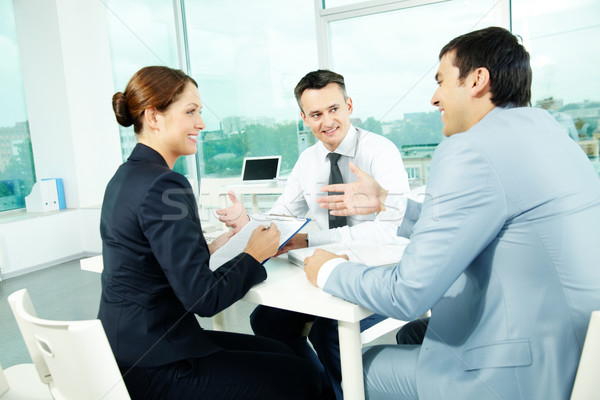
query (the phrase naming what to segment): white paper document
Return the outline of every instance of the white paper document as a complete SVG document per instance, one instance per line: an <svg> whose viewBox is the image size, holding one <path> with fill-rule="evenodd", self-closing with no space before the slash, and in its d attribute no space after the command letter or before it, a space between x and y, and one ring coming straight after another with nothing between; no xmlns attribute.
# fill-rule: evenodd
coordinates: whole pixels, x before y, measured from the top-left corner
<svg viewBox="0 0 600 400"><path fill-rule="evenodd" d="M366 265L371 267L397 264L401 259L406 246L409 243L408 238L405 242L400 240L398 244L381 244L373 242L354 242L323 245L321 246L295 249L288 252L288 260L299 266L303 267L305 258L313 255L314 251L319 248L340 255L344 254L349 256L349 261Z"/></svg>
<svg viewBox="0 0 600 400"><path fill-rule="evenodd" d="M250 221L224 245L212 254L210 258L209 265L210 269L214 271L220 266L233 258L244 250L253 231L259 226L270 226L272 221L276 224L280 232L280 237L279 246L280 248L305 226L311 220L307 218L300 218L288 216L278 216L266 214L255 214L250 216Z"/></svg>

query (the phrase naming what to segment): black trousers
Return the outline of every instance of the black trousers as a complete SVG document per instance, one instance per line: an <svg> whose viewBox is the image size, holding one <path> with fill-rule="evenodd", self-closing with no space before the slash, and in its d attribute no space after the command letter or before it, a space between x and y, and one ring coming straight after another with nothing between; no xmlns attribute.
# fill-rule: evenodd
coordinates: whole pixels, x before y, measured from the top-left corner
<svg viewBox="0 0 600 400"><path fill-rule="evenodd" d="M340 352L339 347L338 322L330 319L259 305L250 316L251 326L256 335L274 339L286 344L293 350L295 354L311 362L320 372L323 383L325 396L339 400L343 399ZM368 328L385 319L386 318L376 313L360 321L360 328L361 332ZM308 338L312 345L312 349L303 333L306 322L313 322Z"/></svg>
<svg viewBox="0 0 600 400"><path fill-rule="evenodd" d="M248 335L227 332L207 331L212 341L227 350L202 358L188 359L159 367L145 368L121 368L125 383L132 399L157 400L175 399L179 400L196 399L221 399L225 400L244 399L319 399L321 395L321 382L318 371L307 361L294 355L290 348L274 340Z"/></svg>

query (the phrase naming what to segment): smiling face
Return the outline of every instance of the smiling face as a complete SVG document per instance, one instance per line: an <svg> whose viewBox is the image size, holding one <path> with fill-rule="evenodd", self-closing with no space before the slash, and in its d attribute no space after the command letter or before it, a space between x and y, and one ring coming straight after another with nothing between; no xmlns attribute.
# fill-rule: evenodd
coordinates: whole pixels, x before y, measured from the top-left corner
<svg viewBox="0 0 600 400"><path fill-rule="evenodd" d="M308 89L303 92L300 98L301 114L303 120L310 128L315 137L322 142L329 151L334 151L344 139L350 127L350 116L353 110L352 105L352 101L350 98L344 99L343 91L337 83L331 83L320 89Z"/></svg>
<svg viewBox="0 0 600 400"><path fill-rule="evenodd" d="M459 68L454 65L454 56L451 51L442 57L435 79L438 83L438 87L431 100L431 104L437 107L442 114L443 134L448 137L454 134L466 131L472 127L476 121L473 121L471 113L471 88L468 83L471 79L470 75L463 80L459 80Z"/></svg>
<svg viewBox="0 0 600 400"><path fill-rule="evenodd" d="M165 159L171 168L179 156L195 154L197 151L198 133L206 127L201 117L200 113L202 106L197 88L192 83L188 83L183 91L175 101L163 112L157 112L157 126L159 133L156 137L156 144L159 148L155 148Z"/></svg>

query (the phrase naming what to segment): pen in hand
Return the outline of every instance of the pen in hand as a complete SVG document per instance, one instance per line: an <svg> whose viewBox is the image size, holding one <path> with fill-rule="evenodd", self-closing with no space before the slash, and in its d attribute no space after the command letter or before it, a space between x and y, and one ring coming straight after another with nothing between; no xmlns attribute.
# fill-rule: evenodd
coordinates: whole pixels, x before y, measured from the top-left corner
<svg viewBox="0 0 600 400"><path fill-rule="evenodd" d="M247 253L261 263L276 254L279 247L280 232L276 224L273 222L270 226L260 225L254 229L243 252Z"/></svg>

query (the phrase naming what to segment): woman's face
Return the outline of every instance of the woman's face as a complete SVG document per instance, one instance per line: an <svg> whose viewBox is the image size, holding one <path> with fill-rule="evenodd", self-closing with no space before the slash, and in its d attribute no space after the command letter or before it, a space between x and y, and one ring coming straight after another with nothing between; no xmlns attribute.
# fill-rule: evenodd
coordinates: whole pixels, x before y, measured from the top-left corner
<svg viewBox="0 0 600 400"><path fill-rule="evenodd" d="M197 88L192 83L188 83L183 91L177 99L163 112L159 112L158 119L159 134L157 138L160 149L159 151L172 169L177 158L181 156L195 154L197 150L198 136L200 131L204 129L205 125L201 117L200 113L202 106Z"/></svg>

